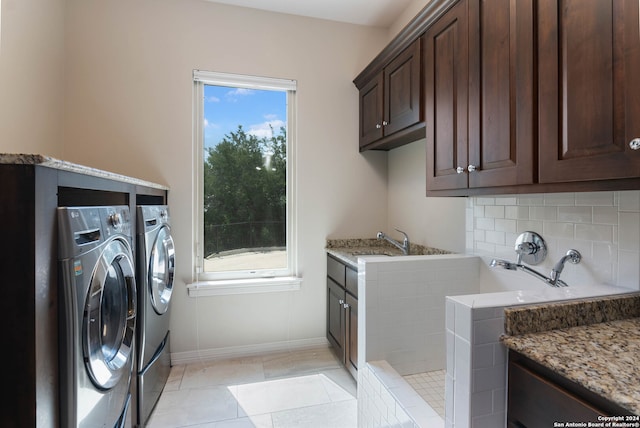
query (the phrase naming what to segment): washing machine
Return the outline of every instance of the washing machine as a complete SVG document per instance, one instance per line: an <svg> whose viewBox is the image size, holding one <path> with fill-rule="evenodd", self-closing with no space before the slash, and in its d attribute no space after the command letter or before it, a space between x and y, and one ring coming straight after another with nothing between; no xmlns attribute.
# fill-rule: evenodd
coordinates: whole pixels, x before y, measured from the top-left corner
<svg viewBox="0 0 640 428"><path fill-rule="evenodd" d="M123 427L128 423L131 399L130 390L135 350L135 330L137 307L137 297L134 260L132 252L132 231L128 206L105 207L58 207L59 245L59 345L60 427Z"/></svg>
<svg viewBox="0 0 640 428"><path fill-rule="evenodd" d="M138 309L136 375L134 400L135 424L140 427L144 427L157 402L169 376L170 368L170 355L169 351L170 335L170 302L174 283L175 261L174 243L171 234L169 209L167 205L137 206L136 254L138 286Z"/></svg>

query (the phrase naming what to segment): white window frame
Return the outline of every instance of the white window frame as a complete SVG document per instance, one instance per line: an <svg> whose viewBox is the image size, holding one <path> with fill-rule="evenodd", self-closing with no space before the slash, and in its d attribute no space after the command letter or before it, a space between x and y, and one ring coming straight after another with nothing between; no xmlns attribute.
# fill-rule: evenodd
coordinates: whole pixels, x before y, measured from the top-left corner
<svg viewBox="0 0 640 428"><path fill-rule="evenodd" d="M187 286L189 296L217 295L255 293L278 291L296 290L300 288L301 280L298 275L297 257L296 184L295 158L296 124L296 94L297 84L295 80L250 76L206 71L193 70L193 115L194 131L193 136L194 206L193 227L194 251L193 282ZM203 185L204 175L204 85L226 86L238 88L287 91L287 212L286 216L287 244L287 268L268 271L204 272L203 259L204 213L204 189Z"/></svg>

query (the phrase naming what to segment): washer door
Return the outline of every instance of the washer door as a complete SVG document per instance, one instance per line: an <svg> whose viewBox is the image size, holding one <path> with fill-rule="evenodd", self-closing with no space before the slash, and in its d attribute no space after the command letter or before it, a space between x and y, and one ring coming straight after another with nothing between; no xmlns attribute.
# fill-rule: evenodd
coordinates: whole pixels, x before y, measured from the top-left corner
<svg viewBox="0 0 640 428"><path fill-rule="evenodd" d="M175 264L175 256L174 243L168 226L163 226L158 233L152 247L149 259L148 276L149 292L152 306L157 314L161 315L167 312L169 305L173 288Z"/></svg>
<svg viewBox="0 0 640 428"><path fill-rule="evenodd" d="M136 293L134 271L130 248L126 240L116 239L107 245L97 263L92 276L84 310L83 325L83 347L85 364L90 377L95 386L103 390L111 389L124 376L129 376L131 369L136 311Z"/></svg>

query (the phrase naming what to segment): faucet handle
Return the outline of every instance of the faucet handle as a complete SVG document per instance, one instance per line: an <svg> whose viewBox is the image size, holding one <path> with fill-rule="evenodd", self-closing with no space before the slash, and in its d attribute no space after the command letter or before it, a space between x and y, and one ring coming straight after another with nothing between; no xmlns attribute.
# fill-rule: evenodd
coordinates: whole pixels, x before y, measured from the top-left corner
<svg viewBox="0 0 640 428"><path fill-rule="evenodd" d="M515 243L515 251L517 255L517 263L520 264L523 262L532 265L540 264L546 257L547 253L547 247L543 238L535 232L527 231L519 235Z"/></svg>

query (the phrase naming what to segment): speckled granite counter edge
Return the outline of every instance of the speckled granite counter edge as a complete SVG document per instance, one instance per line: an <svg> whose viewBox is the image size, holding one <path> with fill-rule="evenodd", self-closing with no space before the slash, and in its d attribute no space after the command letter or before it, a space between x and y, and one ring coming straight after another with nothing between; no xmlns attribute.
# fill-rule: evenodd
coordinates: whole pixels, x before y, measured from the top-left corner
<svg viewBox="0 0 640 428"><path fill-rule="evenodd" d="M357 260L358 256L369 255L384 255L393 256L402 255L402 251L386 241L370 238L348 238L346 239L327 239L325 248L328 253L357 269ZM443 255L452 253L448 251L416 244L411 244L410 251L410 255Z"/></svg>
<svg viewBox="0 0 640 428"><path fill-rule="evenodd" d="M640 416L640 368L635 361L640 352L640 318L634 318L515 336L502 336L501 340L508 348L521 354L635 414Z"/></svg>
<svg viewBox="0 0 640 428"><path fill-rule="evenodd" d="M510 335L518 335L606 322L624 319L640 317L640 293L633 293L629 294L592 298L549 304L532 305L505 309L505 334Z"/></svg>
<svg viewBox="0 0 640 428"><path fill-rule="evenodd" d="M0 164L29 165L37 165L70 172L79 173L96 177L109 179L136 185L163 190L170 190L167 186L127 176L106 171L64 161L38 154L20 154L2 153L0 156Z"/></svg>

